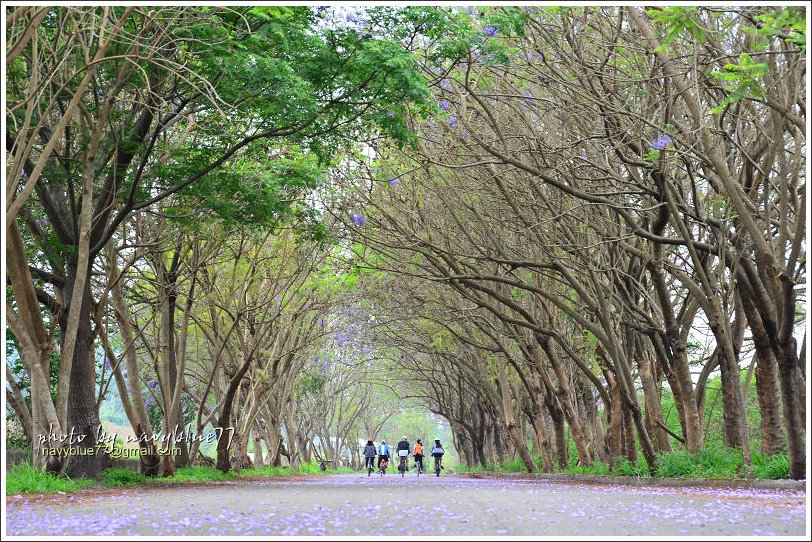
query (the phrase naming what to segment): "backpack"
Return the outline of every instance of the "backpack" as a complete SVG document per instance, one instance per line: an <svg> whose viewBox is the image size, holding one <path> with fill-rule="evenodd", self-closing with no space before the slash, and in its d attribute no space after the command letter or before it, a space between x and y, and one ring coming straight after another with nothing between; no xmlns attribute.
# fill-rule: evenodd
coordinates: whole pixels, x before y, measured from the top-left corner
<svg viewBox="0 0 812 542"><path fill-rule="evenodd" d="M383 456L387 456L389 451L388 447L389 446L385 444L381 444L379 447L378 451L379 455Z"/></svg>

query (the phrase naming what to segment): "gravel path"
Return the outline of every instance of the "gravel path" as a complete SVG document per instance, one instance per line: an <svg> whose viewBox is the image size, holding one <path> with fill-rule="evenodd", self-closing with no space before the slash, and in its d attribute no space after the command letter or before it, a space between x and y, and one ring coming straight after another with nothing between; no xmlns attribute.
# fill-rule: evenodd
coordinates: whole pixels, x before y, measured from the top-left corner
<svg viewBox="0 0 812 542"><path fill-rule="evenodd" d="M383 477L354 474L310 477L302 480L256 480L221 483L209 486L163 489L143 488L91 497L60 495L44 499L20 497L7 498L6 535L301 535L392 535L402 538L409 535L737 535L804 536L806 523L805 492L761 489L665 488L594 485L511 479L474 479L451 475L441 477L389 474Z"/></svg>

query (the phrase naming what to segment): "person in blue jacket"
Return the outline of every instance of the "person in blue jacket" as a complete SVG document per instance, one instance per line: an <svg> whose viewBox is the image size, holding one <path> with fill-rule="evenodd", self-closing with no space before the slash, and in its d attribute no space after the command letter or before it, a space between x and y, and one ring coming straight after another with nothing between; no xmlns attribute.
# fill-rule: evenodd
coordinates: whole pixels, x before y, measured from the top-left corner
<svg viewBox="0 0 812 542"><path fill-rule="evenodd" d="M378 468L380 471L381 465L381 460L385 457L388 463L391 459L391 453L389 447L383 439L378 447Z"/></svg>

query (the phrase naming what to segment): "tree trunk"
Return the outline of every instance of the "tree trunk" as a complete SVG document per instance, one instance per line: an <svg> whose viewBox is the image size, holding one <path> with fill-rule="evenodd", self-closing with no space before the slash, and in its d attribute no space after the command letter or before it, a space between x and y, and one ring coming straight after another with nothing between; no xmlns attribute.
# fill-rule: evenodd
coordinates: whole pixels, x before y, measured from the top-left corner
<svg viewBox="0 0 812 542"><path fill-rule="evenodd" d="M805 479L806 453L804 442L805 431L804 424L805 420L801 416L800 407L797 399L800 395L802 384L799 377L794 347L795 340L792 338L790 348L785 349L785 356L778 361L780 378L784 417L788 440L790 471L790 479Z"/></svg>
<svg viewBox="0 0 812 542"><path fill-rule="evenodd" d="M551 417L553 422L553 428L556 451L556 457L559 471L568 468L568 444L565 430L564 417L560 410L556 407L549 408Z"/></svg>
<svg viewBox="0 0 812 542"><path fill-rule="evenodd" d="M671 447L668 435L662 427L665 423L663 417L659 387L655 380L652 370L652 364L649 354L644 350L638 355L638 362L640 378L643 386L647 426L650 433L653 437L657 452L671 452Z"/></svg>
<svg viewBox="0 0 812 542"><path fill-rule="evenodd" d="M755 373L756 379L756 392L761 416L760 429L762 439L761 450L764 454L772 455L780 452L785 449L783 427L781 418L778 383L778 365L771 350L767 349L763 352L756 352L755 357L756 369Z"/></svg>
<svg viewBox="0 0 812 542"><path fill-rule="evenodd" d="M624 448L624 453L627 460L632 464L636 464L637 460L637 450L635 442L633 421L632 416L632 412L630 408L624 406L622 410L623 414Z"/></svg>
<svg viewBox="0 0 812 542"><path fill-rule="evenodd" d="M531 384L530 399L531 414L529 417L535 435L534 444L535 451L540 454L542 462L542 472L553 472L554 468L552 448L550 440L550 431L545 418L541 384L540 379L535 370L530 370L529 379Z"/></svg>
<svg viewBox="0 0 812 542"><path fill-rule="evenodd" d="M80 312L81 316L77 328L72 369L70 373L70 387L67 404L67 427L84 436L82 442L77 444L76 453L69 456L65 464L65 473L71 477L96 477L102 470L102 455L96 445L96 436L100 427L96 399L96 372L94 350L94 336L91 327L90 309L92 305L90 279L84 282L84 294L81 299L82 305ZM68 293L65 298L70 298ZM70 276L68 280L72 283Z"/></svg>
<svg viewBox="0 0 812 542"><path fill-rule="evenodd" d="M608 369L604 369L604 374L611 399L611 403L605 406L605 410L607 417L607 424L606 441L609 457L609 465L614 468L618 459L623 454L623 426L622 403L622 394L615 377Z"/></svg>
<svg viewBox="0 0 812 542"><path fill-rule="evenodd" d="M216 468L225 474L230 470L229 447L231 443L231 431L228 431L232 420L232 410L235 395L242 379L250 365L252 358L249 356L237 372L231 379L223 401L222 412L217 423L217 428L222 430L221 436L218 441L217 450L217 459Z"/></svg>
<svg viewBox="0 0 812 542"><path fill-rule="evenodd" d="M528 449L524 436L517 427L511 401L510 387L506 375L504 360L500 357L498 361L499 378L496 382L498 391L500 393L503 418L506 428L513 442L515 448L521 458L527 472L531 473L535 471L535 463Z"/></svg>

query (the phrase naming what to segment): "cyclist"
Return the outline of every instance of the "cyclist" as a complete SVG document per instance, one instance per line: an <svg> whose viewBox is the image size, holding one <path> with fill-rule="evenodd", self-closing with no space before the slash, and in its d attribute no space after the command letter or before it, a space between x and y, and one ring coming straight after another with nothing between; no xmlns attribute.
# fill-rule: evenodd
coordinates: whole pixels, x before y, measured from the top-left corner
<svg viewBox="0 0 812 542"><path fill-rule="evenodd" d="M388 446L383 439L378 447L378 466L379 472L381 469L381 462L384 458L388 462L390 458L390 451Z"/></svg>
<svg viewBox="0 0 812 542"><path fill-rule="evenodd" d="M397 445L397 453L400 461L398 469L402 474L407 470L407 466L408 456L410 452L411 447L407 439L407 436L403 436L401 441Z"/></svg>
<svg viewBox="0 0 812 542"><path fill-rule="evenodd" d="M376 447L375 447L372 439L370 438L367 443L364 449L365 467L368 471L368 476L370 475L374 467L374 462L376 455Z"/></svg>
<svg viewBox="0 0 812 542"><path fill-rule="evenodd" d="M416 465L418 469L418 475L420 472L424 472L423 459L423 446L421 440L417 439L414 446L413 455Z"/></svg>
<svg viewBox="0 0 812 542"><path fill-rule="evenodd" d="M435 466L436 476L439 477L440 475L440 470L443 468L441 464L442 460L442 456L444 455L444 450L441 444L439 439L435 439L435 444L431 450L431 454L434 458L435 462Z"/></svg>

